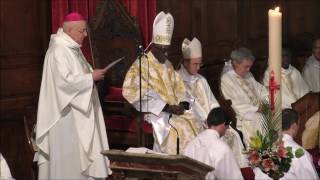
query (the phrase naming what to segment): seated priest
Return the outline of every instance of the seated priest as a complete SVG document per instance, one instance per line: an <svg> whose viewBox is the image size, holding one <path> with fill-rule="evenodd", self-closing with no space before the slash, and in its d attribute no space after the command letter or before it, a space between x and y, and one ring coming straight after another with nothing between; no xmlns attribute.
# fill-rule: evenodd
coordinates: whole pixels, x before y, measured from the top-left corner
<svg viewBox="0 0 320 180"><path fill-rule="evenodd" d="M292 58L291 52L287 49L283 49L282 52L282 59L281 80L281 87L282 105L282 109L288 108L292 108L291 104L295 102L309 92L309 90L308 86L305 82L300 73L295 67L291 65L291 56ZM269 69L267 69L264 74L263 83L268 89L269 83L269 75L270 77Z"/></svg>
<svg viewBox="0 0 320 180"><path fill-rule="evenodd" d="M299 158L294 157L292 160L290 170L286 173L285 173L281 180L315 180L319 179L319 177L313 164L312 158L310 154L308 152L295 142L293 138L297 135L298 129L299 128L298 121L299 116L297 112L295 110L289 109L284 109L282 112L282 139L284 143L284 147L292 147L292 152L295 152L297 149L302 148L304 152L303 156ZM260 169L256 168L254 170L255 175L255 179L271 179L268 175L264 174Z"/></svg>
<svg viewBox="0 0 320 180"><path fill-rule="evenodd" d="M202 49L201 42L197 38L193 38L191 42L188 38L185 38L182 43L182 51L183 59L178 72L183 80L187 92L187 96L194 100L191 106L190 110L197 120L201 122L203 128L208 128L207 123L207 117L211 109L215 108L220 106L218 102L213 94L207 81L203 76L198 73L202 64ZM242 152L244 147L241 142L241 139L238 133L232 128L228 128L225 135L223 139L230 147L234 153L237 161L241 168L247 166L245 162L246 162Z"/></svg>
<svg viewBox="0 0 320 180"><path fill-rule="evenodd" d="M142 112L144 112L144 119L148 122L152 124L154 137L154 150L160 152L171 154L177 154L177 134L180 139L179 145L182 151L190 140L192 140L201 130L201 123L195 119L191 113L184 110L189 109L189 102L187 102L186 90L180 75L175 71L173 66L167 58L167 51L170 46L174 25L174 21L172 15L169 13L160 12L156 17L153 24L153 37L150 51L143 57L141 63L142 63L141 70L142 75L141 80L142 85L141 92L142 96L141 100ZM139 84L140 80L139 69L139 60L136 60L127 72L123 85L123 96L138 110L140 110L140 93ZM174 128L170 128L172 124Z"/></svg>
<svg viewBox="0 0 320 180"><path fill-rule="evenodd" d="M292 108L291 104L295 102L301 98L309 92L308 86L305 82L300 73L296 68L291 65L291 56L292 58L291 52L287 49L282 49L282 58L281 81L281 87L282 105L282 109L288 108ZM319 143L319 127L320 121L319 112L315 114L307 121L303 135L303 139L302 143L304 148L311 149L315 148ZM269 70L267 69L264 75L263 83L267 88L269 81Z"/></svg>
<svg viewBox="0 0 320 180"><path fill-rule="evenodd" d="M267 102L268 96L268 92L266 88L261 84L255 80L253 76L250 72L250 69L255 59L252 53L249 49L245 48L239 48L231 51L231 61L227 62L224 69L223 74L221 78L221 90L225 99L229 99L232 100L232 107L236 113L237 123L237 127L243 134L245 144L248 146L250 137L254 135L258 129L261 133L261 122L263 119L261 112L263 102Z"/></svg>
<svg viewBox="0 0 320 180"><path fill-rule="evenodd" d="M239 180L243 179L240 169L237 163L232 151L229 147L225 142L221 140L221 136L223 136L228 128L230 123L230 119L227 115L222 108L218 107L211 110L208 116L207 121L208 128L202 132L194 139L189 143L184 152L184 155L190 157L213 167L215 169L206 175L206 179L210 180L213 179L235 179Z"/></svg>
<svg viewBox="0 0 320 180"><path fill-rule="evenodd" d="M313 55L308 58L306 63L303 69L302 73L303 77L311 90L311 91L316 92L320 92L320 38L318 38L314 41L313 46Z"/></svg>

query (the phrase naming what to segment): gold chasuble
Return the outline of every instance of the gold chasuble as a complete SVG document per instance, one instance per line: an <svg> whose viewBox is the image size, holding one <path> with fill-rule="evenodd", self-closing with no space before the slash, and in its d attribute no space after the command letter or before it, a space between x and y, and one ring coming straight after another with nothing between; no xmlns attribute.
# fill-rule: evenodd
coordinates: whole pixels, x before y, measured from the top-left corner
<svg viewBox="0 0 320 180"><path fill-rule="evenodd" d="M141 67L142 79L141 77L142 85L142 112L145 112L144 119L153 125L154 143L154 150L160 152L171 154L176 154L176 143L177 135L173 128L172 129L168 121L178 130L180 141L181 154L182 153L187 144L201 131L201 123L195 119L190 112L185 111L183 115L179 115L172 114L171 118L169 114L162 111L166 104L173 105L177 105L183 101L187 101L186 96L186 89L180 76L174 69L171 63L167 60L162 64L155 58L150 51L146 56L141 59L142 69ZM126 75L123 86L123 96L138 110L140 109L139 100L140 93L139 86L139 58L132 65Z"/></svg>

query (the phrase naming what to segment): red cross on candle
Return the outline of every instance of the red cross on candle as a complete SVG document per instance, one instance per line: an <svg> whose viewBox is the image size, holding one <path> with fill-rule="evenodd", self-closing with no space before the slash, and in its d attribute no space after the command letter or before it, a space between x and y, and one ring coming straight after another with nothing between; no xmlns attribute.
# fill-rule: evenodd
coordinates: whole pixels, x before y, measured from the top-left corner
<svg viewBox="0 0 320 180"><path fill-rule="evenodd" d="M271 109L274 110L275 106L275 97L276 91L280 89L280 85L278 84L277 83L275 79L274 72L272 69L271 74L269 80L269 87L270 99Z"/></svg>

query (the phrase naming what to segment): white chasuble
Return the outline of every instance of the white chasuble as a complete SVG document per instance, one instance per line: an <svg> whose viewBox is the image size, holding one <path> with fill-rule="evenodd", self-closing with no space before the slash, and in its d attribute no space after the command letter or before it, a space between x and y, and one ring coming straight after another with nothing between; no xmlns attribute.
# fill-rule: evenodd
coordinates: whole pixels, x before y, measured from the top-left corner
<svg viewBox="0 0 320 180"><path fill-rule="evenodd" d="M309 92L309 89L307 85L301 75L299 71L294 67L290 65L288 69L281 68L281 89L282 103L282 107L283 109L288 108L292 108L291 104L295 102ZM268 68L265 72L263 81L264 85L268 88L269 84L269 71Z"/></svg>
<svg viewBox="0 0 320 180"><path fill-rule="evenodd" d="M86 179L90 177L104 178L111 174L109 167L109 160L100 154L101 151L109 149L104 120L96 88L93 82L92 75L92 69L85 59L78 44L74 41L60 28L57 33L51 36L50 44L45 57L39 100L36 131L36 143L39 148L38 158L39 172L39 179Z"/></svg>
<svg viewBox="0 0 320 180"><path fill-rule="evenodd" d="M13 180L10 169L5 159L0 152L0 179L3 180Z"/></svg>
<svg viewBox="0 0 320 180"><path fill-rule="evenodd" d="M258 129L261 133L262 128L261 125L262 117L261 113L257 112L260 104L264 101L268 102L268 92L266 88L261 84L256 81L250 72L243 78L236 74L237 73L231 68L223 74L221 78L221 90L223 94L225 99L229 99L232 100L232 107L236 113L237 123L237 128L243 133L246 146L249 142L249 138L255 134Z"/></svg>
<svg viewBox="0 0 320 180"><path fill-rule="evenodd" d="M141 70L142 74L142 111L146 113L145 120L152 124L155 138L154 150L170 154L176 154L176 133L170 126L168 121L170 117L170 122L178 131L180 140L180 147L182 152L189 141L193 139L201 130L201 124L195 120L191 113L187 111L182 115L178 116L173 114L171 118L169 113L161 112L166 104L173 105L177 105L183 101L187 101L185 87L180 76L174 69L171 63L167 60L162 64L160 64L150 51L146 56L142 58L142 66ZM123 95L138 111L140 107L140 102L139 98L140 94L139 85L139 58L132 65L126 75L123 85Z"/></svg>
<svg viewBox="0 0 320 180"><path fill-rule="evenodd" d="M303 77L305 81L308 85L311 91L314 92L320 92L320 61L315 58L314 56L310 56L307 60L307 61L303 69L302 74Z"/></svg>
<svg viewBox="0 0 320 180"><path fill-rule="evenodd" d="M206 180L221 179L226 179L239 180L243 179L240 169L233 154L233 153L229 147L225 142L221 140L217 131L212 129L207 129L202 132L193 140L189 143L184 152L184 155L197 160L206 164L213 167L215 169L206 175Z"/></svg>
<svg viewBox="0 0 320 180"><path fill-rule="evenodd" d="M190 110L197 120L201 121L201 122L206 129L207 127L207 122L206 124L208 114L212 109L220 106L218 102L213 94L207 81L202 75L198 74L194 75L190 75L187 71L183 65L181 65L181 67L178 71L183 80L184 84L186 88L187 96L194 100L194 101L191 106Z"/></svg>

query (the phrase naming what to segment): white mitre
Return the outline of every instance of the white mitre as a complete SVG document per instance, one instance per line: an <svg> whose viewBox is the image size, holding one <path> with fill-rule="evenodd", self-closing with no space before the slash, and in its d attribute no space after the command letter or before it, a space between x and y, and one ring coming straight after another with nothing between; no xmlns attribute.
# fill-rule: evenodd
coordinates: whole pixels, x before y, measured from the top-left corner
<svg viewBox="0 0 320 180"><path fill-rule="evenodd" d="M181 46L182 52L184 59L201 58L202 56L202 50L201 43L197 38L193 38L191 42L189 39L185 38L182 43L182 48Z"/></svg>
<svg viewBox="0 0 320 180"><path fill-rule="evenodd" d="M153 23L153 31L152 42L156 44L165 45L170 45L174 27L174 20L171 14L169 13L167 13L167 14L162 11L155 17L155 19Z"/></svg>

